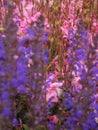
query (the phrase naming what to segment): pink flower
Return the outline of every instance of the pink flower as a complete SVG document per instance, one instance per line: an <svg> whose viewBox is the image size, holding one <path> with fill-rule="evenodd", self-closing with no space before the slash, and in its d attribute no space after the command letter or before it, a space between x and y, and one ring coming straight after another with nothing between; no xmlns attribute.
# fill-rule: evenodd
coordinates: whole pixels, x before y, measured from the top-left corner
<svg viewBox="0 0 98 130"><path fill-rule="evenodd" d="M67 20L66 19L64 23L61 27L62 32L64 35L64 37L67 37L68 35L69 28L69 24Z"/></svg>
<svg viewBox="0 0 98 130"><path fill-rule="evenodd" d="M61 94L62 92L62 88L61 88L63 84L63 82L57 82L53 83L50 83L50 87L47 88L46 101L50 101L48 100L52 98L51 102L53 102L57 103L58 102L58 98Z"/></svg>
<svg viewBox="0 0 98 130"><path fill-rule="evenodd" d="M56 116L58 115L54 115L49 117L50 121L51 121L55 124L57 124L59 121L58 117Z"/></svg>
<svg viewBox="0 0 98 130"><path fill-rule="evenodd" d="M27 5L26 8L27 10L31 10L33 7L32 3L31 3Z"/></svg>
<svg viewBox="0 0 98 130"><path fill-rule="evenodd" d="M73 81L72 79L72 85L75 87L73 88L79 92L81 91L79 90L81 90L83 86L79 83L80 78L78 77L74 77Z"/></svg>
<svg viewBox="0 0 98 130"><path fill-rule="evenodd" d="M83 0L79 0L75 5L75 8L80 10L80 14L82 12L83 6Z"/></svg>
<svg viewBox="0 0 98 130"><path fill-rule="evenodd" d="M50 0L49 3L50 8L52 5L53 5L54 1L55 0Z"/></svg>
<svg viewBox="0 0 98 130"><path fill-rule="evenodd" d="M36 21L41 14L42 13L38 12L32 17L31 16L32 21Z"/></svg>
<svg viewBox="0 0 98 130"><path fill-rule="evenodd" d="M44 23L47 28L51 27L50 26L48 20L48 18L46 18L45 21L45 23Z"/></svg>
<svg viewBox="0 0 98 130"><path fill-rule="evenodd" d="M16 61L17 60L19 56L18 55L14 55L13 57Z"/></svg>
<svg viewBox="0 0 98 130"><path fill-rule="evenodd" d="M52 98L51 102L53 102L57 103L58 101L57 92L55 87L53 88L48 90L47 94L46 95L46 101L50 101L48 100Z"/></svg>
<svg viewBox="0 0 98 130"><path fill-rule="evenodd" d="M64 37L67 37L68 35L68 27L66 26L62 26L61 28L62 32L64 35Z"/></svg>

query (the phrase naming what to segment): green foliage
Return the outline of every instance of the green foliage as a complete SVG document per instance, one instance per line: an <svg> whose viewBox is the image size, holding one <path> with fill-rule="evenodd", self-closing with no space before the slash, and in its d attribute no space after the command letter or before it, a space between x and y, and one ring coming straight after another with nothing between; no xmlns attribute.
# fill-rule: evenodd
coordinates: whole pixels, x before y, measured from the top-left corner
<svg viewBox="0 0 98 130"><path fill-rule="evenodd" d="M23 130L30 130L28 126L24 124L23 125Z"/></svg>
<svg viewBox="0 0 98 130"><path fill-rule="evenodd" d="M48 128L44 126L41 127L36 129L37 130L48 130Z"/></svg>

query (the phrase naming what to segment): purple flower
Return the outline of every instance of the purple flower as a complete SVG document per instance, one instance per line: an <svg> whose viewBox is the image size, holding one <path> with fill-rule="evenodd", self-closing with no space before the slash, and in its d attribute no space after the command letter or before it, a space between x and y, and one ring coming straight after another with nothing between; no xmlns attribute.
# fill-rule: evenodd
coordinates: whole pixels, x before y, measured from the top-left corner
<svg viewBox="0 0 98 130"><path fill-rule="evenodd" d="M45 50L44 53L44 55L47 55L45 56L49 55L49 50Z"/></svg>
<svg viewBox="0 0 98 130"><path fill-rule="evenodd" d="M21 62L22 65L28 61L28 59L24 56L20 56L18 60L19 65Z"/></svg>
<svg viewBox="0 0 98 130"><path fill-rule="evenodd" d="M50 109L54 107L55 106L54 103L50 102L49 101L48 105Z"/></svg>
<svg viewBox="0 0 98 130"><path fill-rule="evenodd" d="M98 104L97 103L93 103L91 106L94 110L98 111Z"/></svg>
<svg viewBox="0 0 98 130"><path fill-rule="evenodd" d="M65 105L67 109L72 109L73 107L73 103L67 99L66 98L63 102Z"/></svg>
<svg viewBox="0 0 98 130"><path fill-rule="evenodd" d="M24 74L25 74L27 70L27 66L21 63L18 63L17 68L17 75Z"/></svg>
<svg viewBox="0 0 98 130"><path fill-rule="evenodd" d="M40 123L43 121L43 117L39 117L38 120L39 124Z"/></svg>
<svg viewBox="0 0 98 130"><path fill-rule="evenodd" d="M75 46L76 45L76 41L74 40L72 40L71 43L72 46Z"/></svg>
<svg viewBox="0 0 98 130"><path fill-rule="evenodd" d="M44 41L48 41L48 37L45 35L44 34L43 39Z"/></svg>
<svg viewBox="0 0 98 130"><path fill-rule="evenodd" d="M6 56L5 58L5 54L4 50L0 50L0 60L5 60Z"/></svg>
<svg viewBox="0 0 98 130"><path fill-rule="evenodd" d="M36 31L34 30L29 29L31 28L26 28L27 33L30 35L36 36L34 35L36 35Z"/></svg>
<svg viewBox="0 0 98 130"><path fill-rule="evenodd" d="M76 130L73 128L77 125L78 121L75 117L70 117L65 121L64 122L65 127L66 126L68 130Z"/></svg>
<svg viewBox="0 0 98 130"><path fill-rule="evenodd" d="M82 60L84 60L82 61L86 60L86 53L84 49L80 49L76 50L76 56L79 61Z"/></svg>
<svg viewBox="0 0 98 130"><path fill-rule="evenodd" d="M83 114L82 110L78 110L75 112L75 116L79 118L83 115Z"/></svg>
<svg viewBox="0 0 98 130"><path fill-rule="evenodd" d="M6 56L5 55L5 48L2 42L3 42L1 38L0 45L0 60L5 60Z"/></svg>
<svg viewBox="0 0 98 130"><path fill-rule="evenodd" d="M16 78L12 78L11 83L13 87L17 88L19 85L19 83L17 79Z"/></svg>
<svg viewBox="0 0 98 130"><path fill-rule="evenodd" d="M6 74L4 68L4 66L2 65L0 65L0 76L4 76Z"/></svg>
<svg viewBox="0 0 98 130"><path fill-rule="evenodd" d="M47 56L43 56L43 58L42 58L45 63L48 63L49 61L49 60Z"/></svg>
<svg viewBox="0 0 98 130"><path fill-rule="evenodd" d="M27 90L25 86L21 85L17 88L18 93L25 94L23 93L27 93Z"/></svg>
<svg viewBox="0 0 98 130"><path fill-rule="evenodd" d="M9 0L4 0L4 7L7 8L8 8L9 2Z"/></svg>
<svg viewBox="0 0 98 130"><path fill-rule="evenodd" d="M11 108L6 108L2 111L2 115L5 116L10 116L12 113L10 109Z"/></svg>
<svg viewBox="0 0 98 130"><path fill-rule="evenodd" d="M87 36L87 35L90 31L89 30L85 30L85 31L80 30L79 33L80 34L83 36Z"/></svg>
<svg viewBox="0 0 98 130"><path fill-rule="evenodd" d="M71 94L66 93L65 96L65 100L64 98L63 102L67 109L72 109L73 107L73 101L71 96L69 95Z"/></svg>
<svg viewBox="0 0 98 130"><path fill-rule="evenodd" d="M90 127L87 123L86 121L84 124L83 122L83 130L90 130Z"/></svg>
<svg viewBox="0 0 98 130"><path fill-rule="evenodd" d="M1 96L1 99L4 100L8 99L9 95L9 93L7 92L3 92Z"/></svg>
<svg viewBox="0 0 98 130"><path fill-rule="evenodd" d="M49 130L55 130L53 122L48 122L47 127L48 125Z"/></svg>
<svg viewBox="0 0 98 130"><path fill-rule="evenodd" d="M18 126L19 124L18 120L15 118L14 118L12 122L13 126Z"/></svg>
<svg viewBox="0 0 98 130"><path fill-rule="evenodd" d="M69 32L68 36L70 40L71 39L74 38L74 30L70 29Z"/></svg>
<svg viewBox="0 0 98 130"><path fill-rule="evenodd" d="M17 75L17 79L19 83L19 85L24 84L27 82L27 76L23 74L19 73L22 75Z"/></svg>

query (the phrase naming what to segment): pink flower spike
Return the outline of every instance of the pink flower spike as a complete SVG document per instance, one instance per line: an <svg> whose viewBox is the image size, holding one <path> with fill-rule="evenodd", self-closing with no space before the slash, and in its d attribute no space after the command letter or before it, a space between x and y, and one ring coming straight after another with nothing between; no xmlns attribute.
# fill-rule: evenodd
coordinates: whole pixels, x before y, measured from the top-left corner
<svg viewBox="0 0 98 130"><path fill-rule="evenodd" d="M56 83L52 83L51 86L52 87L60 87L64 84L61 82L54 82Z"/></svg>
<svg viewBox="0 0 98 130"><path fill-rule="evenodd" d="M55 124L57 124L59 121L58 117L56 116L58 115L54 115L49 117L50 121L51 121Z"/></svg>
<svg viewBox="0 0 98 130"><path fill-rule="evenodd" d="M33 7L33 5L32 4L28 4L26 7L27 10L31 10Z"/></svg>
<svg viewBox="0 0 98 130"><path fill-rule="evenodd" d="M18 55L14 55L13 57L16 61L18 59Z"/></svg>
<svg viewBox="0 0 98 130"><path fill-rule="evenodd" d="M57 103L58 102L57 93L56 89L52 89L48 90L48 91L46 95L46 100L48 103L49 99L51 99L52 98L51 102L53 102Z"/></svg>
<svg viewBox="0 0 98 130"><path fill-rule="evenodd" d="M42 13L38 12L32 17L31 16L32 21L34 21L35 22L41 14Z"/></svg>

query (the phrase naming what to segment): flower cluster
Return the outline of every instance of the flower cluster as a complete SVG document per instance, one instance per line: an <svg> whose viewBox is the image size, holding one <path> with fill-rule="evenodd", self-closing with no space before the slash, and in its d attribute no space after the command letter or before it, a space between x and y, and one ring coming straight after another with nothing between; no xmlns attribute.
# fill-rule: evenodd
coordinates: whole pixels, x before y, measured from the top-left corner
<svg viewBox="0 0 98 130"><path fill-rule="evenodd" d="M26 130L30 129L37 130L98 130L98 54L97 56L98 50L98 4L97 0L55 0L28 0L30 1L22 0L0 0L0 8L1 10L0 15L1 19L0 24L0 130Z"/></svg>
<svg viewBox="0 0 98 130"><path fill-rule="evenodd" d="M69 56L73 56L71 61L69 59L69 63L72 64L72 73L71 73L73 77L72 84L72 88L69 88L69 94L67 94L67 96L63 101L66 107L66 109L69 109L68 113L70 113L70 116L64 122L64 126L71 130L80 129L86 130L93 129L97 129L98 125L96 121L97 117L97 97L96 93L97 87L97 74L98 74L97 70L97 66L95 65L97 60L97 56L96 54L97 50L95 49L97 45L97 40L96 35L92 41L92 43L89 39L89 36L90 32L86 30L81 31L81 26L83 30L83 25L84 25L81 20L78 26L78 29L75 35L74 34L72 39L70 39L71 46L69 49L69 53L70 53L74 54ZM73 42L74 40L74 44L72 44ZM91 62L93 63L90 63ZM66 92L65 93L66 95Z"/></svg>

